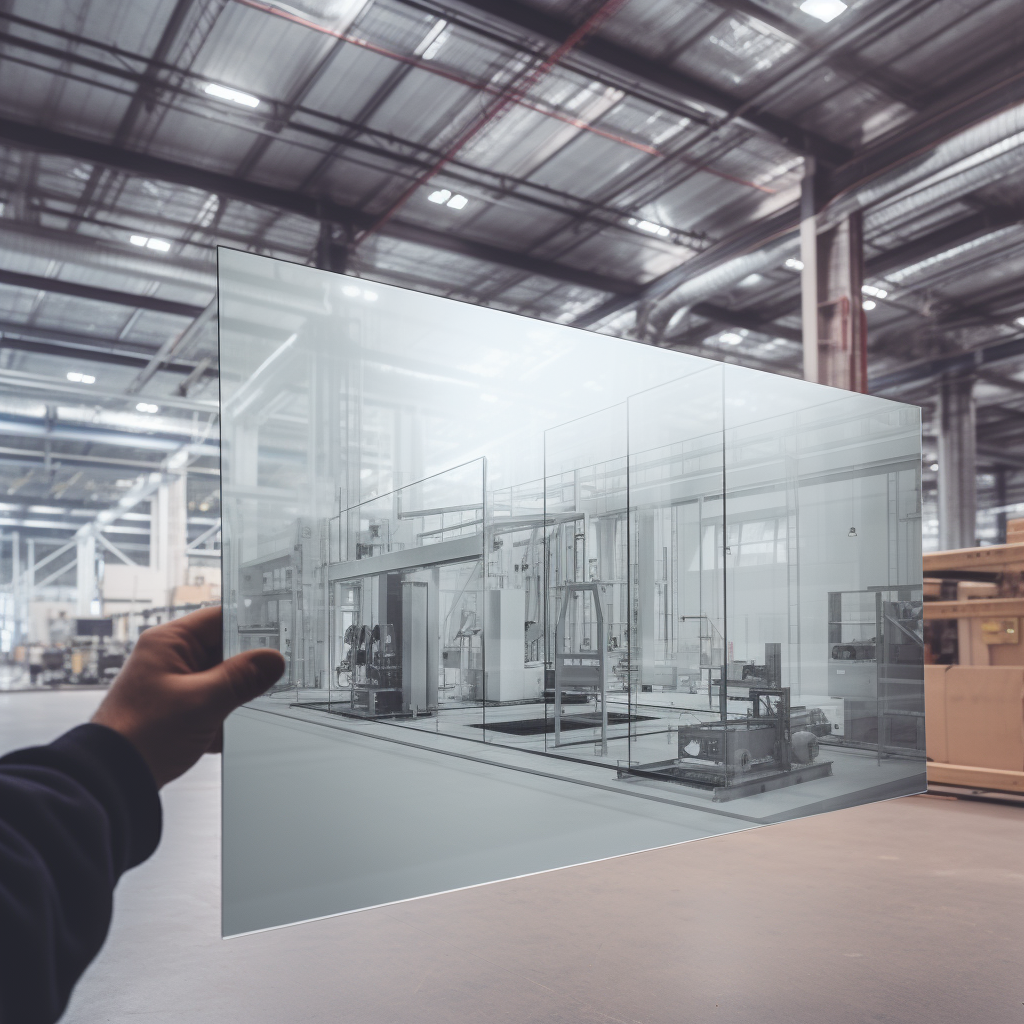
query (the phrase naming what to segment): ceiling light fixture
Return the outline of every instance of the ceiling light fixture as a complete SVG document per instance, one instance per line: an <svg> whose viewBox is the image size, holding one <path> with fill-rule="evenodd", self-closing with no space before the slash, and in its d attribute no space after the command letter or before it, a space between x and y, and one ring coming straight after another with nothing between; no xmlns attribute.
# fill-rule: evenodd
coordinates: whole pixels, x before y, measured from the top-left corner
<svg viewBox="0 0 1024 1024"><path fill-rule="evenodd" d="M142 247L161 252L168 252L172 246L170 242L162 239L139 235L132 235L129 240L131 244Z"/></svg>
<svg viewBox="0 0 1024 1024"><path fill-rule="evenodd" d="M877 304L871 299L862 301L862 308L866 311L870 311L875 309Z"/></svg>
<svg viewBox="0 0 1024 1024"><path fill-rule="evenodd" d="M804 269L804 265L801 260L794 258L788 258L783 265L787 268L796 271L801 271Z"/></svg>
<svg viewBox="0 0 1024 1024"><path fill-rule="evenodd" d="M433 192L427 197L430 202L437 204L445 204L452 196L451 190L441 189Z"/></svg>
<svg viewBox="0 0 1024 1024"><path fill-rule="evenodd" d="M260 103L258 98L249 94L213 83L209 83L204 88L204 92L208 95L254 109L258 107Z"/></svg>
<svg viewBox="0 0 1024 1024"><path fill-rule="evenodd" d="M1019 326L1024 327L1024 317L1019 317L1014 320L1015 324Z"/></svg>
<svg viewBox="0 0 1024 1024"><path fill-rule="evenodd" d="M78 372L67 372L66 376L69 381L87 384L94 384L96 379L94 376Z"/></svg>
<svg viewBox="0 0 1024 1024"><path fill-rule="evenodd" d="M939 468L938 462L932 462L929 467L932 472L937 472Z"/></svg>
<svg viewBox="0 0 1024 1024"><path fill-rule="evenodd" d="M464 196L460 194L456 194L451 197L446 204L450 208L458 210L462 209L468 204L468 199Z"/></svg>
<svg viewBox="0 0 1024 1024"><path fill-rule="evenodd" d="M428 61L434 58L446 42L448 35L445 31L448 24L446 20L438 19L417 46L414 50L414 56L422 57L423 60Z"/></svg>
<svg viewBox="0 0 1024 1024"><path fill-rule="evenodd" d="M728 332L720 335L719 340L725 344L734 345L742 344L743 339L741 335L732 332Z"/></svg>
<svg viewBox="0 0 1024 1024"><path fill-rule="evenodd" d="M865 284L862 287L862 293L874 298L883 299L887 297L888 292L884 289Z"/></svg>
<svg viewBox="0 0 1024 1024"><path fill-rule="evenodd" d="M156 414L159 410L159 406L155 404L143 402L139 402L136 406L136 410L142 413L151 414Z"/></svg>
<svg viewBox="0 0 1024 1024"><path fill-rule="evenodd" d="M642 231L661 237L668 237L670 233L670 229L664 226L648 220L639 220L635 218L630 218L628 222L630 226L635 227Z"/></svg>
<svg viewBox="0 0 1024 1024"><path fill-rule="evenodd" d="M847 10L848 5L840 0L803 0L799 8L804 13L826 23L830 22L839 16Z"/></svg>

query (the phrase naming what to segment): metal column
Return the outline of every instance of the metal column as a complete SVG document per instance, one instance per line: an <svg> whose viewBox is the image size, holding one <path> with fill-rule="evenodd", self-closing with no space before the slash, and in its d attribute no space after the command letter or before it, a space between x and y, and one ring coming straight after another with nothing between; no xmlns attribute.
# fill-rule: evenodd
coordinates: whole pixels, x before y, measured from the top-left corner
<svg viewBox="0 0 1024 1024"><path fill-rule="evenodd" d="M90 615L92 603L96 593L95 549L96 545L95 538L91 532L76 539L77 572L77 594L76 615L86 617Z"/></svg>
<svg viewBox="0 0 1024 1024"><path fill-rule="evenodd" d="M940 388L938 407L938 452L939 470L938 489L940 549L947 550L976 546L976 421L973 378L943 380Z"/></svg>
<svg viewBox="0 0 1024 1024"><path fill-rule="evenodd" d="M159 571L166 604L170 606L173 602L173 592L176 587L187 583L188 558L186 554L187 540L187 475L183 472L168 483L161 483L152 501L151 508L151 549L150 564Z"/></svg>
<svg viewBox="0 0 1024 1024"><path fill-rule="evenodd" d="M820 182L812 162L808 161L808 171L804 179L801 206L802 313L805 379L848 390L867 393L866 322L862 306L863 262L862 216L858 210L825 230L818 227Z"/></svg>

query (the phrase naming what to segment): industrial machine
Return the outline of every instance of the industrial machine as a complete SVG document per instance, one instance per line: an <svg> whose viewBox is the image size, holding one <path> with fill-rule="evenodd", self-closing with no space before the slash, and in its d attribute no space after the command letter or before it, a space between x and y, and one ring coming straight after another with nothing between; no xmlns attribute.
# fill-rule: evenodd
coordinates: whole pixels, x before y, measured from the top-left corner
<svg viewBox="0 0 1024 1024"><path fill-rule="evenodd" d="M715 801L732 799L832 775L832 761L819 761L818 736L808 729L793 730L789 687L751 687L747 698L751 705L745 718L687 724L678 726L678 757L672 760L620 769L620 777L635 775L676 782L711 791Z"/></svg>
<svg viewBox="0 0 1024 1024"><path fill-rule="evenodd" d="M606 649L605 624L599 585L595 582L563 584L555 633L555 649L553 653L554 699L554 742L557 747L561 742L563 702L571 694L578 702L588 702L592 699L600 705L600 753L607 756L608 730L608 717L606 675ZM594 613L592 624L595 631L594 635L581 636L580 622L585 619L580 609L576 608L567 631L567 619L571 604L581 604L588 594L593 603Z"/></svg>
<svg viewBox="0 0 1024 1024"><path fill-rule="evenodd" d="M828 697L843 700L844 743L877 747L879 752L901 750L923 752L925 748L923 695L921 682L924 660L923 597L921 586L878 587L860 591L831 592L828 596Z"/></svg>

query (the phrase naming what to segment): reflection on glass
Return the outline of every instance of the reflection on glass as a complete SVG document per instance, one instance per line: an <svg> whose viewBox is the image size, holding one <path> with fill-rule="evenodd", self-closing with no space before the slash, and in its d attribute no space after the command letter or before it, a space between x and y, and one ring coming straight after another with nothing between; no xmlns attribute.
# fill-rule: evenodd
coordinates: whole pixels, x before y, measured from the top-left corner
<svg viewBox="0 0 1024 1024"><path fill-rule="evenodd" d="M773 820L921 789L924 766L919 409L382 286L371 304L347 278L222 249L220 283L226 647L278 646L289 665L275 692L256 703L263 711L410 741L440 743L497 764L666 801L682 816L728 808L755 821Z"/></svg>

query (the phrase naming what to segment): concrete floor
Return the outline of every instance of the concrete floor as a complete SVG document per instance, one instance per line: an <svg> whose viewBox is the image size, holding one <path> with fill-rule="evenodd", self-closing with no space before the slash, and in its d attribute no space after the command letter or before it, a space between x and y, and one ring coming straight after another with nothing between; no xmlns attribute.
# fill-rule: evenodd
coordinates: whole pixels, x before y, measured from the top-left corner
<svg viewBox="0 0 1024 1024"><path fill-rule="evenodd" d="M757 1024L964 1024L1020 1024L1024 1019L1024 813L1020 809L932 797L909 797L226 941L219 939L219 765L208 757L193 772L165 789L166 840L150 862L126 876L118 889L115 922L104 950L80 983L65 1020L68 1024L137 1021L206 1024L321 1022L448 1024L511 1022L671 1024L703 1020ZM46 740L88 714L98 694L0 694L0 749Z"/></svg>

